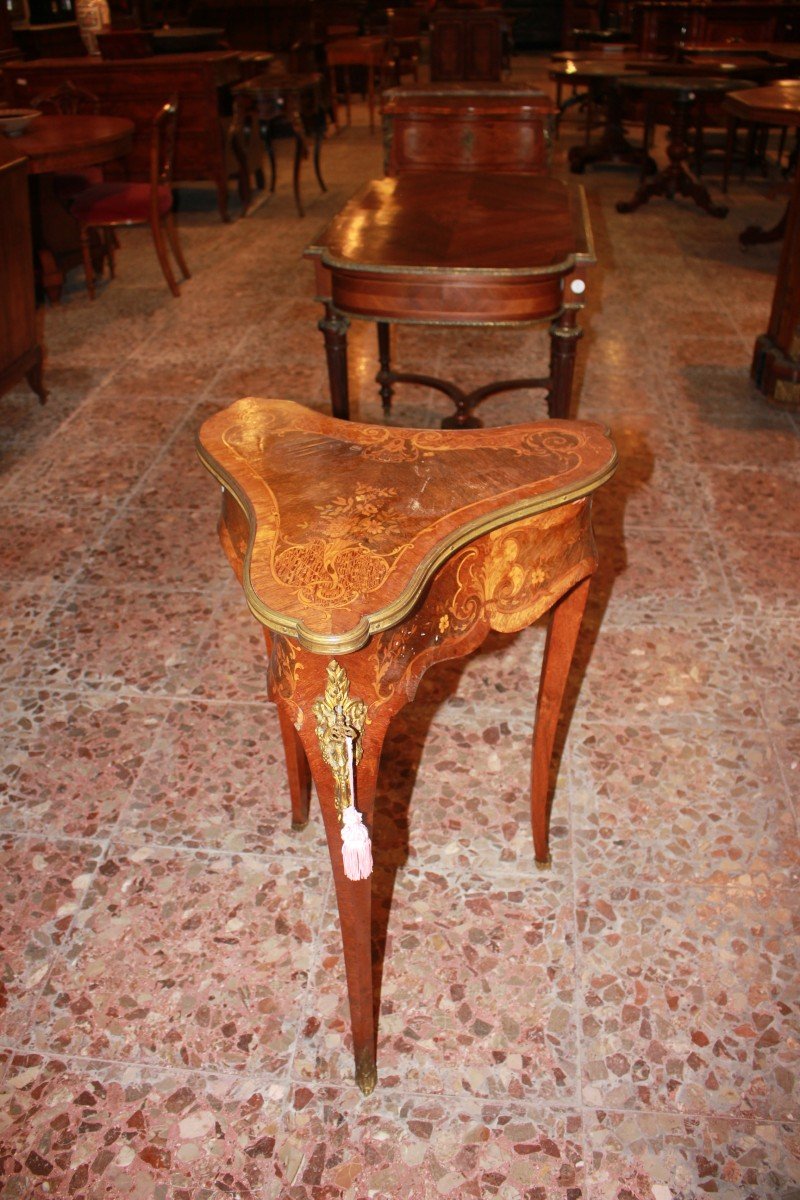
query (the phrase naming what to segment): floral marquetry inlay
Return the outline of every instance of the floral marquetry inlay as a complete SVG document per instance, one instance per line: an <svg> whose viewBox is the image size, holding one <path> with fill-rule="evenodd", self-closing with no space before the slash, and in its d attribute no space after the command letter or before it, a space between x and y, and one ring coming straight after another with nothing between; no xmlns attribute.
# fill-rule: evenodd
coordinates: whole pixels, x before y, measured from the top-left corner
<svg viewBox="0 0 800 1200"><path fill-rule="evenodd" d="M243 400L205 422L200 439L200 456L236 499L248 522L249 540L243 566L244 586L252 612L270 629L296 637L308 648L328 652L352 650L411 611L431 576L456 550L488 532L588 495L614 471L614 449L603 428L590 423L554 421L484 430L418 430L359 425L332 419L288 401Z"/></svg>

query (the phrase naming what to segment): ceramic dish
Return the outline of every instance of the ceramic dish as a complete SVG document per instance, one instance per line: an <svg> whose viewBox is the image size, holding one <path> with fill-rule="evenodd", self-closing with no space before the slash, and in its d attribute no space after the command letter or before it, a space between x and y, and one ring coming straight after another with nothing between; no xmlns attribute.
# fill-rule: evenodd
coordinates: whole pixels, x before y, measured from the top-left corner
<svg viewBox="0 0 800 1200"><path fill-rule="evenodd" d="M37 110L20 108L0 108L0 130L8 136L12 137L21 135L30 123L42 114Z"/></svg>

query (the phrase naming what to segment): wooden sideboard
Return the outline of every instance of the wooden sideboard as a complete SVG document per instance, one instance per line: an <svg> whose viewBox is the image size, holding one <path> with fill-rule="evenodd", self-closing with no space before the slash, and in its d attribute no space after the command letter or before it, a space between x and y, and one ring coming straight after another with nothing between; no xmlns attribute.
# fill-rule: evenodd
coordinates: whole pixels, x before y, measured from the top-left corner
<svg viewBox="0 0 800 1200"><path fill-rule="evenodd" d="M393 88L384 92L383 103L385 170L389 176L411 171L442 170L541 173L548 171L553 120L556 109L550 97L535 87L518 82L503 84L432 84Z"/></svg>
<svg viewBox="0 0 800 1200"><path fill-rule="evenodd" d="M430 15L430 76L432 81L499 81L501 77L502 59L502 32L505 20L501 9L439 8Z"/></svg>
<svg viewBox="0 0 800 1200"><path fill-rule="evenodd" d="M676 3L671 0L644 0L633 7L633 34L641 51L670 54L676 47L686 44L727 44L795 40L800 36L800 5L775 3L738 3L733 0L728 3Z"/></svg>
<svg viewBox="0 0 800 1200"><path fill-rule="evenodd" d="M80 59L44 59L4 64L3 71L7 98L12 104L29 105L34 98L68 80L98 97L100 114L131 118L135 126L133 145L126 164L131 180L148 180L152 121L160 106L172 97L178 97L179 111L174 173L174 183L211 179L216 185L219 211L223 220L228 220L228 163L226 151L231 109L228 88L261 67L250 67L239 54L228 50L175 55L159 55L149 59L109 61L91 57Z"/></svg>
<svg viewBox="0 0 800 1200"><path fill-rule="evenodd" d="M47 398L42 379L42 350L38 336L35 306L32 240L31 236L27 160L14 146L12 142L2 137L0 147L0 277L3 281L0 290L0 395L25 378L43 402Z"/></svg>

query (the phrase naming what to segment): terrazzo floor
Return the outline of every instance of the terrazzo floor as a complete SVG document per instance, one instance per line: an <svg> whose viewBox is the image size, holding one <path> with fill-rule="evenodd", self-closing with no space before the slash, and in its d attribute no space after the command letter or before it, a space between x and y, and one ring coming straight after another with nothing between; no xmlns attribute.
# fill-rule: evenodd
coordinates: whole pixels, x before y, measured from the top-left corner
<svg viewBox="0 0 800 1200"><path fill-rule="evenodd" d="M2 579L0 827L4 958L0 1015L0 1195L68 1200L349 1200L454 1197L543 1200L796 1200L800 1195L797 780L799 767L800 418L767 406L747 378L754 337L765 329L779 250L774 245L741 252L735 239L745 224L776 221L783 200L758 176L733 184L726 221L663 199L624 217L613 206L636 186L631 168L599 167L584 176L600 260L591 273L577 385L580 415L610 424L622 454L620 471L595 504L601 564L581 645L554 807L552 871L535 872L525 809L530 726L544 628L490 640L469 662L433 669L389 737L376 822L375 918L384 942L378 1090L365 1100L355 1088L335 909L319 815L303 834L291 833L277 722L265 699L261 640L215 538L218 491L194 458L193 437L204 416L246 394L289 397L325 410L327 390L306 242L364 180L381 174L381 140L359 122L324 145L325 196L307 172L305 221L294 215L286 145L276 195L230 227L219 224L210 190L183 188L180 227L193 278L173 301L143 232L124 233L117 278L90 304L76 272L61 306L44 313L50 402L44 407L22 386L0 400L0 556ZM478 383L546 354L546 331L480 333L400 329L396 360ZM354 323L350 340L354 416L379 422L373 331ZM437 425L448 402L405 387L392 414L398 424ZM487 424L544 416L541 394L512 393L484 405ZM558 172L578 129L567 122L555 154ZM541 61L516 59L516 77L542 78Z"/></svg>

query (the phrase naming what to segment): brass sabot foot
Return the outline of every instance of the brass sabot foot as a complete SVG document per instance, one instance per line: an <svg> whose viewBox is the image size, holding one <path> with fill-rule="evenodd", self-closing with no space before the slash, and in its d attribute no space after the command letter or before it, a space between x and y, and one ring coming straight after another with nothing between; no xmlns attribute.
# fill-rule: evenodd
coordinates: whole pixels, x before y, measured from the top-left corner
<svg viewBox="0 0 800 1200"><path fill-rule="evenodd" d="M305 830L308 825L308 820L304 821L298 821L292 820L291 824L291 828L293 832L300 832Z"/></svg>
<svg viewBox="0 0 800 1200"><path fill-rule="evenodd" d="M541 860L535 859L535 863L536 869L542 871L551 869L552 864L552 860L549 855L546 860Z"/></svg>
<svg viewBox="0 0 800 1200"><path fill-rule="evenodd" d="M377 1071L374 1059L371 1053L366 1053L361 1056L361 1061L356 1063L355 1072L356 1083L363 1094L368 1097L373 1091L377 1082Z"/></svg>

